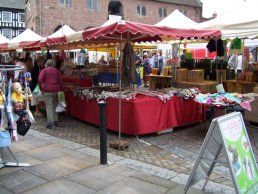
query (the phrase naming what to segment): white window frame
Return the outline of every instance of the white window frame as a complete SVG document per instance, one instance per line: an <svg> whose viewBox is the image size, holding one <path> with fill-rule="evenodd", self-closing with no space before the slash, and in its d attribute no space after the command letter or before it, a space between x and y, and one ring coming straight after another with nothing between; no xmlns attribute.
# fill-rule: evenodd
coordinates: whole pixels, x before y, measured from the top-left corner
<svg viewBox="0 0 258 194"><path fill-rule="evenodd" d="M147 11L146 6L142 5L137 5L136 9L137 15L142 16L147 16ZM143 10L145 9L145 14Z"/></svg>
<svg viewBox="0 0 258 194"><path fill-rule="evenodd" d="M72 0L59 0L59 5L65 7L71 7L72 3Z"/></svg>
<svg viewBox="0 0 258 194"><path fill-rule="evenodd" d="M18 29L18 35L19 35L25 31L22 29Z"/></svg>
<svg viewBox="0 0 258 194"><path fill-rule="evenodd" d="M98 0L86 0L86 10L89 11L98 11L99 5L97 4L99 4ZM88 1L90 4L90 6L88 6Z"/></svg>
<svg viewBox="0 0 258 194"><path fill-rule="evenodd" d="M18 23L25 23L26 21L25 13L18 13ZM24 21L21 21L21 15L24 15Z"/></svg>
<svg viewBox="0 0 258 194"><path fill-rule="evenodd" d="M8 12L4 11L2 13L2 22L7 22L11 23L12 21L12 12ZM4 14L9 14L10 16L10 20L6 21L8 20L4 20Z"/></svg>
<svg viewBox="0 0 258 194"><path fill-rule="evenodd" d="M159 18L163 18L167 17L167 9L165 8L159 8ZM166 15L165 13L166 11ZM161 12L160 13L160 11L161 11Z"/></svg>
<svg viewBox="0 0 258 194"><path fill-rule="evenodd" d="M2 35L9 39L12 39L12 29L7 28L3 28L2 31ZM6 33L7 32L9 33Z"/></svg>

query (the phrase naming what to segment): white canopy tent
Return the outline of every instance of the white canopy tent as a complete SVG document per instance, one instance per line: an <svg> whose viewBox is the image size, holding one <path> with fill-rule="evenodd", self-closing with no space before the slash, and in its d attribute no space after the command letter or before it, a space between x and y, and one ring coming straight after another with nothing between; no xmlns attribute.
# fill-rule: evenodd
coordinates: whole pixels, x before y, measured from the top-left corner
<svg viewBox="0 0 258 194"><path fill-rule="evenodd" d="M8 39L4 36L0 34L0 44L4 44L9 42L9 39Z"/></svg>
<svg viewBox="0 0 258 194"><path fill-rule="evenodd" d="M30 29L26 29L25 31L16 37L9 41L8 47L9 49L13 49L29 47L33 47L40 46L40 44L43 40L44 42L44 38L37 34L31 30Z"/></svg>
<svg viewBox="0 0 258 194"><path fill-rule="evenodd" d="M63 25L61 28L46 38L55 38L60 37L65 35L69 35L74 33L76 32L67 25Z"/></svg>
<svg viewBox="0 0 258 194"><path fill-rule="evenodd" d="M249 1L244 1L237 5L232 5L232 9L228 12L223 15L219 16L216 18L196 25L196 28L201 29L217 29L221 30L222 36L223 39L234 38L236 37L241 38L250 38L248 39L258 38L258 14L256 14L257 10L257 0L247 0Z"/></svg>
<svg viewBox="0 0 258 194"><path fill-rule="evenodd" d="M196 28L194 27L198 24L196 22L187 17L179 11L176 9L169 15L165 18L159 22L154 25L157 26L165 26L173 28L178 28L187 29Z"/></svg>

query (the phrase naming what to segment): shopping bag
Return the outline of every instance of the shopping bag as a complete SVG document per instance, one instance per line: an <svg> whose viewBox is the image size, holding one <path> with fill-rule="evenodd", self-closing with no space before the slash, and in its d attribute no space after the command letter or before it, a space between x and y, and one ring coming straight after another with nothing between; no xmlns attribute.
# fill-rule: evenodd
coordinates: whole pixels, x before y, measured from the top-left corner
<svg viewBox="0 0 258 194"><path fill-rule="evenodd" d="M60 102L59 102L56 108L56 112L58 113L65 112L65 108L64 103Z"/></svg>
<svg viewBox="0 0 258 194"><path fill-rule="evenodd" d="M58 102L61 103L65 106L66 106L65 101L65 96L64 92L58 92Z"/></svg>
<svg viewBox="0 0 258 194"><path fill-rule="evenodd" d="M37 84L35 88L32 93L33 94L37 95L38 94L41 92L38 84Z"/></svg>
<svg viewBox="0 0 258 194"><path fill-rule="evenodd" d="M64 92L58 92L58 104L56 108L56 112L60 113L61 112L65 112L66 104L65 100L65 96Z"/></svg>

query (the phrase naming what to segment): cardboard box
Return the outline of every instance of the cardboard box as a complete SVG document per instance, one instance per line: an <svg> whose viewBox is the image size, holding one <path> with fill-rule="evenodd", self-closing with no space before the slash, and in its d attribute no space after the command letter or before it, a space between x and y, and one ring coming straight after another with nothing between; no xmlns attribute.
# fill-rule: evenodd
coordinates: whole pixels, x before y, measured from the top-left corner
<svg viewBox="0 0 258 194"><path fill-rule="evenodd" d="M187 82L177 82L177 88L191 88L195 87L202 91L202 93L215 93L216 91L216 87L218 83L213 81L204 81L203 83L199 83Z"/></svg>
<svg viewBox="0 0 258 194"><path fill-rule="evenodd" d="M257 124L258 120L258 113L254 114L249 112L250 111L245 111L244 118L244 119L249 121L256 122Z"/></svg>
<svg viewBox="0 0 258 194"><path fill-rule="evenodd" d="M254 87L253 89L253 93L254 93L258 94L258 87Z"/></svg>
<svg viewBox="0 0 258 194"><path fill-rule="evenodd" d="M189 70L188 73L188 82L196 83L200 83L204 82L204 70L202 69L196 69L194 70Z"/></svg>
<svg viewBox="0 0 258 194"><path fill-rule="evenodd" d="M254 96L255 102L258 102L258 93L254 93Z"/></svg>
<svg viewBox="0 0 258 194"><path fill-rule="evenodd" d="M255 100L250 103L250 104L253 110L253 107L258 110L258 100Z"/></svg>
<svg viewBox="0 0 258 194"><path fill-rule="evenodd" d="M226 70L216 70L216 81L220 82L221 83L226 81Z"/></svg>
<svg viewBox="0 0 258 194"><path fill-rule="evenodd" d="M176 81L181 82L187 82L188 70L186 69L177 69L176 73L177 71L176 77Z"/></svg>

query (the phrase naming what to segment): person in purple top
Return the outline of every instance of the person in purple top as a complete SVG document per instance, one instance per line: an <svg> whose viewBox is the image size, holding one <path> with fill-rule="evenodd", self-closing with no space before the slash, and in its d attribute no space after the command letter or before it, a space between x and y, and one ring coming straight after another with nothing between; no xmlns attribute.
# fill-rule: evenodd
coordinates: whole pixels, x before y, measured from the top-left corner
<svg viewBox="0 0 258 194"><path fill-rule="evenodd" d="M63 90L64 89L63 82L61 76L61 74L58 69L55 68L55 63L52 59L48 59L50 60L47 60L45 66L47 67L41 71L39 76L38 83L44 99L45 100L47 116L47 128L52 129L55 125L57 128L58 124L58 115L56 112L56 107L58 103L58 92Z"/></svg>

